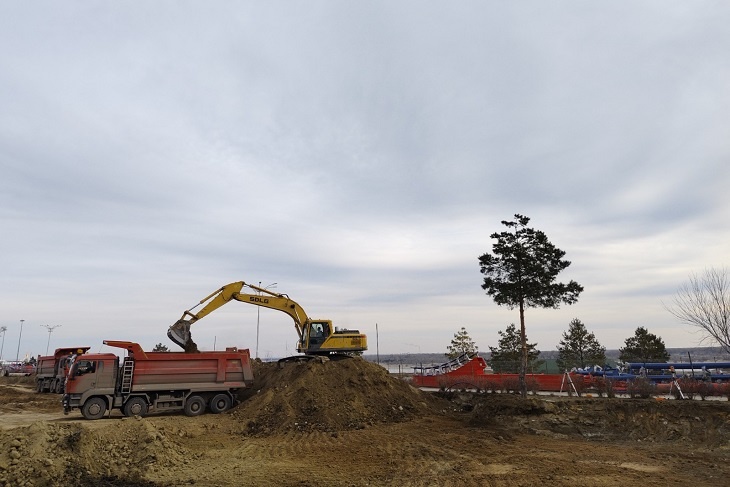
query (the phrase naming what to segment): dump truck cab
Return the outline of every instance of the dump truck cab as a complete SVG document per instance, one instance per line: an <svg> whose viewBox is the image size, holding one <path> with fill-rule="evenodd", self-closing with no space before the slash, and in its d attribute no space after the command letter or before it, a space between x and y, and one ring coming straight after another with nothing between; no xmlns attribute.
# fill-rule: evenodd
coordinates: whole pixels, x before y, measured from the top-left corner
<svg viewBox="0 0 730 487"><path fill-rule="evenodd" d="M106 353L104 354L86 354L75 360L68 372L65 385L65 393L63 399L63 403L65 414L72 409L80 407L88 402L91 397L99 397L105 404L105 411L112 408L116 390L119 366L119 358L114 354ZM84 416L88 414L82 409Z"/></svg>

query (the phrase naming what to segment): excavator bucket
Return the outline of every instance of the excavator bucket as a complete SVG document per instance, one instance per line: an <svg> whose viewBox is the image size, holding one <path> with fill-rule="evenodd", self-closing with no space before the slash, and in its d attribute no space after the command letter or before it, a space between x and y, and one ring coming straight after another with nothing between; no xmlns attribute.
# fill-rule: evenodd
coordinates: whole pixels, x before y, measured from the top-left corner
<svg viewBox="0 0 730 487"><path fill-rule="evenodd" d="M176 323L169 327L167 334L170 339L175 343L184 349L185 349L190 339L190 323L183 319L179 319Z"/></svg>

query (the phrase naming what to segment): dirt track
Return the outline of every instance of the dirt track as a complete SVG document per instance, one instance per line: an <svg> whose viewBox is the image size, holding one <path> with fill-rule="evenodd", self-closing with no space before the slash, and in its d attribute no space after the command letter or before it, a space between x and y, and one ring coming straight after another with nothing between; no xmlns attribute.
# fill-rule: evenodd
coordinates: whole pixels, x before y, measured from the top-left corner
<svg viewBox="0 0 730 487"><path fill-rule="evenodd" d="M410 486L530 486L725 485L730 475L730 406L727 401L693 401L542 397L525 400L506 394L453 394L446 398L421 392L387 375L383 369L361 360L338 362L258 366L256 386L242 396L242 404L227 414L190 418L176 414L123 419L118 413L98 421L84 421L78 412L63 416L59 396L33 393L31 387L11 378L0 382L0 486L186 486L354 486L377 485Z"/></svg>

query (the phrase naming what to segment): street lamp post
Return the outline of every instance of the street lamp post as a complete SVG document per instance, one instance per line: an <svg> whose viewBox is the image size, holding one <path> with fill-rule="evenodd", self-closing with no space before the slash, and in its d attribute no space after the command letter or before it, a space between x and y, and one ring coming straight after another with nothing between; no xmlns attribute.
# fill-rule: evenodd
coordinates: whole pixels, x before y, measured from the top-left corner
<svg viewBox="0 0 730 487"><path fill-rule="evenodd" d="M21 319L20 322L20 332L19 337L18 346L16 354L16 362L20 361L19 360L19 353L22 335L23 324L25 320Z"/></svg>
<svg viewBox="0 0 730 487"><path fill-rule="evenodd" d="M258 351L259 347L259 335L260 313L260 306L257 306L257 322L256 339L256 343L255 358L259 357ZM273 283L263 288L264 290L276 287L277 283ZM259 281L259 288L261 288L262 281ZM257 292L260 296L261 291L257 289Z"/></svg>
<svg viewBox="0 0 730 487"><path fill-rule="evenodd" d="M57 325L53 326L47 325L40 325L43 327L47 328L48 332L48 339L47 344L46 355L48 355L48 353L52 331L56 328L61 326L63 325Z"/></svg>
<svg viewBox="0 0 730 487"><path fill-rule="evenodd" d="M7 329L7 327L6 326L2 326L1 328L0 326L0 333L2 333L3 337L2 341L2 345L0 347L0 362L2 362L3 352L4 346L5 336Z"/></svg>

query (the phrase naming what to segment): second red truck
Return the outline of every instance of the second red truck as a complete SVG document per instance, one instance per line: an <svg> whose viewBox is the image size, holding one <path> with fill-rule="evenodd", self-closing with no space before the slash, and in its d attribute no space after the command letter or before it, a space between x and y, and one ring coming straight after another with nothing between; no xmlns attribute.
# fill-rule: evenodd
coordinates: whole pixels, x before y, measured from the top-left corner
<svg viewBox="0 0 730 487"><path fill-rule="evenodd" d="M253 384L253 373L251 368L249 351L232 348L223 351L192 353L170 352L145 352L138 343L106 340L105 345L124 349L129 353L121 363L119 357L113 353L85 354L77 358L69 371L63 398L64 413L79 409L86 419L99 419L112 410L117 409L127 416L145 416L149 412L182 411L189 416L197 416L208 410L213 413L221 413L231 408L236 402L236 392Z"/></svg>

